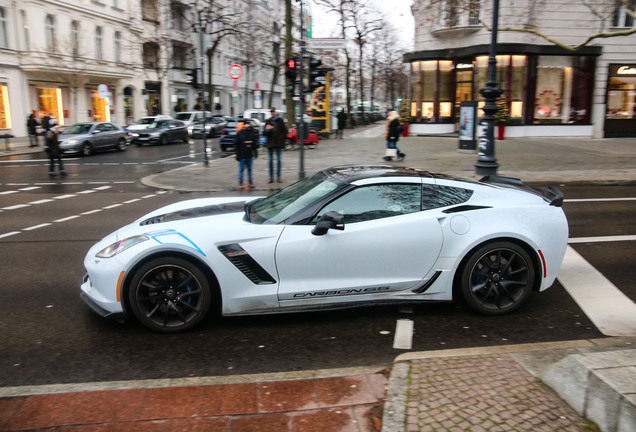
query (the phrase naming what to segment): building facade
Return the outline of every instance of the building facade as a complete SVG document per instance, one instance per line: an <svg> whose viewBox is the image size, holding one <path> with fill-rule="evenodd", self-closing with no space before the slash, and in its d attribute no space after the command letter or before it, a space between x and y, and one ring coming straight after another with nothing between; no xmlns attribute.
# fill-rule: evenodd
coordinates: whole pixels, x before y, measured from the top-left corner
<svg viewBox="0 0 636 432"><path fill-rule="evenodd" d="M264 31L261 41L278 40L280 29L271 23L279 23L284 15L284 0L201 0L197 3L177 0L77 0L73 2L52 0L0 0L0 134L8 133L18 137L26 135L26 118L30 113L40 119L47 115L56 118L62 126L82 121L112 121L124 126L145 115L169 114L201 108L200 93L188 83L188 72L201 64L201 41L206 52L216 40L214 55L203 56L205 81L213 84L212 109L215 113L230 115L272 100L273 105L281 105L284 94L284 79L274 79L268 56L270 52L258 46L245 19L248 13L252 20L267 29L276 28L268 33ZM213 33L214 26L233 26L236 31L217 41ZM245 72L240 80L229 78L228 70L232 64L240 64Z"/></svg>
<svg viewBox="0 0 636 432"><path fill-rule="evenodd" d="M636 34L598 38L575 50L569 48L578 45L595 33L630 32L635 23L621 1L607 0L574 3L560 0L500 2L498 29L515 29L519 31L499 31L497 50L497 86L503 90L501 102L508 108L509 116L506 136L572 136L605 137L636 136L636 50ZM464 101L476 101L480 107L486 102L478 90L486 86L491 32L485 27L493 24L493 0L415 0L412 9L415 20L415 50L406 54L403 59L411 66L411 133L450 133L458 130L460 104Z"/></svg>

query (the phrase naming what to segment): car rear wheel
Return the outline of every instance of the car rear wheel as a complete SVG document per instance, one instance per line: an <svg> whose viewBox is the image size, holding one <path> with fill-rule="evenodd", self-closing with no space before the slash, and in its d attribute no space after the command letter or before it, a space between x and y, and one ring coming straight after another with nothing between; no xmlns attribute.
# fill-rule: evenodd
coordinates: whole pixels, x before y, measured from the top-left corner
<svg viewBox="0 0 636 432"><path fill-rule="evenodd" d="M168 139L166 135L165 134L160 136L160 144L163 145L167 145L168 143Z"/></svg>
<svg viewBox="0 0 636 432"><path fill-rule="evenodd" d="M117 150L120 151L125 151L126 149L126 141L124 138L120 138L117 145Z"/></svg>
<svg viewBox="0 0 636 432"><path fill-rule="evenodd" d="M81 152L83 156L88 156L92 154L93 153L93 149L91 144L87 142L82 145Z"/></svg>
<svg viewBox="0 0 636 432"><path fill-rule="evenodd" d="M516 244L509 242L496 242L482 246L472 254L462 269L461 278L461 288L463 297L472 309L482 314L495 315L505 314L514 310L521 306L528 296L534 284L535 272L532 260L526 251Z"/></svg>
<svg viewBox="0 0 636 432"><path fill-rule="evenodd" d="M139 268L132 279L128 293L129 304L133 314L141 324L152 330L165 333L174 333L184 331L192 328L201 322L208 312L212 301L212 296L209 284L203 272L195 265L183 259L174 257L162 257L150 261Z"/></svg>
<svg viewBox="0 0 636 432"><path fill-rule="evenodd" d="M184 132L183 137L182 139L184 143L189 143L189 136L187 132Z"/></svg>

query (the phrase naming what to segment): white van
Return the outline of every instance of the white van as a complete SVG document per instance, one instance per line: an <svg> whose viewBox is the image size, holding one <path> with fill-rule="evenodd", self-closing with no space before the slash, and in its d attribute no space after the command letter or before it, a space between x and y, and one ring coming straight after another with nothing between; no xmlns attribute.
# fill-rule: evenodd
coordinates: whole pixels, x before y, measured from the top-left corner
<svg viewBox="0 0 636 432"><path fill-rule="evenodd" d="M244 111L243 116L245 118L252 118L258 120L261 124L271 117L270 108L267 109L249 109ZM285 122L287 122L287 118L286 111L277 109L277 113L282 117Z"/></svg>
<svg viewBox="0 0 636 432"><path fill-rule="evenodd" d="M189 127L195 120L203 120L203 111L193 111L191 112L180 112L175 114L175 119L179 120L183 122ZM212 117L212 113L206 110L206 117Z"/></svg>

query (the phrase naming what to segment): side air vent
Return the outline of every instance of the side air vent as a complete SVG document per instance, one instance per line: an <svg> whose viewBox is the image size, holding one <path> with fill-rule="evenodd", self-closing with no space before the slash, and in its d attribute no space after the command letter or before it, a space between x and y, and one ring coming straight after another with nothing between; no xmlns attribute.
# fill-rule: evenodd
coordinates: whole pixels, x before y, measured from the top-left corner
<svg viewBox="0 0 636 432"><path fill-rule="evenodd" d="M255 284L259 285L264 284L271 284L276 283L276 280L262 267L238 244L229 244L231 245L220 246L218 249L233 265L251 281Z"/></svg>
<svg viewBox="0 0 636 432"><path fill-rule="evenodd" d="M438 270L434 274L431 278L422 285L412 290L412 292L420 294L425 292L425 291L431 287L441 274L442 272Z"/></svg>
<svg viewBox="0 0 636 432"><path fill-rule="evenodd" d="M453 207L442 211L446 214L464 212L478 210L492 208L488 206L465 205L464 205Z"/></svg>

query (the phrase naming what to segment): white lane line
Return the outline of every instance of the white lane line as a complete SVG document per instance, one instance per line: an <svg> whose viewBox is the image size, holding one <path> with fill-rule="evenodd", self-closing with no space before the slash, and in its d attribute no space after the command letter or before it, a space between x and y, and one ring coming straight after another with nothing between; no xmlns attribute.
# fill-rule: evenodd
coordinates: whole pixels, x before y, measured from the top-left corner
<svg viewBox="0 0 636 432"><path fill-rule="evenodd" d="M31 206L28 204L19 204L15 205L6 207L0 208L0 210L13 210L22 208Z"/></svg>
<svg viewBox="0 0 636 432"><path fill-rule="evenodd" d="M407 349L407 350L412 348L412 343L413 331L414 325L412 320L406 319L399 319L396 324L396 328L394 337L393 348L396 349Z"/></svg>
<svg viewBox="0 0 636 432"><path fill-rule="evenodd" d="M569 244L585 243L606 242L631 241L636 240L636 235L623 235L621 236L608 236L586 237L570 238L568 241Z"/></svg>
<svg viewBox="0 0 636 432"><path fill-rule="evenodd" d="M599 198L577 199L564 199L564 202L574 203L581 202L602 202L623 201L636 201L636 197L625 197L623 198Z"/></svg>
<svg viewBox="0 0 636 432"><path fill-rule="evenodd" d="M106 190L112 188L112 186L108 185L106 186L102 186L94 188L96 190Z"/></svg>
<svg viewBox="0 0 636 432"><path fill-rule="evenodd" d="M57 223L65 222L70 220L75 219L80 217L80 215L73 215L71 216L70 216L56 220L53 221Z"/></svg>
<svg viewBox="0 0 636 432"><path fill-rule="evenodd" d="M76 193L78 194L85 194L96 193L97 191L93 189L88 189L90 190L86 190L78 192Z"/></svg>
<svg viewBox="0 0 636 432"><path fill-rule="evenodd" d="M103 211L103 209L97 209L93 210L80 213L80 215L88 215L97 213Z"/></svg>
<svg viewBox="0 0 636 432"><path fill-rule="evenodd" d="M20 231L11 231L13 232L3 233L5 234L0 234L0 238L3 238L11 236L18 234L20 234Z"/></svg>
<svg viewBox="0 0 636 432"><path fill-rule="evenodd" d="M70 198L75 196L75 194L64 194L66 195L62 195L54 197L52 198L60 200Z"/></svg>
<svg viewBox="0 0 636 432"><path fill-rule="evenodd" d="M103 207L103 209L110 209L118 207L124 205L121 203L115 203L117 204L113 204L108 206Z"/></svg>
<svg viewBox="0 0 636 432"><path fill-rule="evenodd" d="M558 277L559 281L587 316L604 335L611 336L636 336L636 304L624 294L570 246L568 246Z"/></svg>
<svg viewBox="0 0 636 432"><path fill-rule="evenodd" d="M14 194L20 192L17 190L9 190L11 191L6 191L0 192L0 195L5 195Z"/></svg>
<svg viewBox="0 0 636 432"><path fill-rule="evenodd" d="M29 187L25 187L18 190L22 191L29 191L38 189L42 188L39 186L31 186Z"/></svg>
<svg viewBox="0 0 636 432"><path fill-rule="evenodd" d="M28 203L30 204L35 205L52 202L55 200L51 199L40 199L42 200L38 200L30 202Z"/></svg>
<svg viewBox="0 0 636 432"><path fill-rule="evenodd" d="M51 225L53 225L50 223L44 223L30 227L21 229L24 231L29 231L37 229Z"/></svg>
<svg viewBox="0 0 636 432"><path fill-rule="evenodd" d="M124 201L123 204L128 204L133 203L139 201L141 201L141 199L137 198L136 199L132 199L127 201Z"/></svg>

